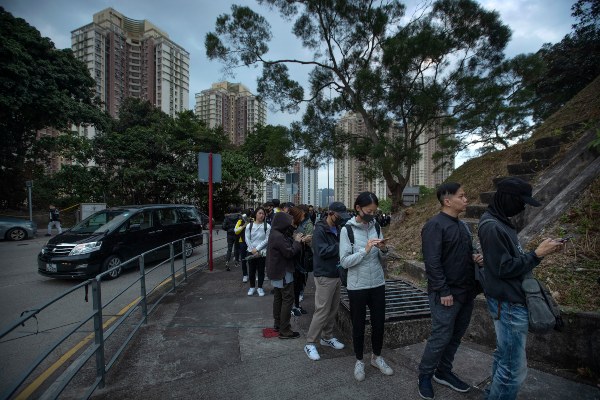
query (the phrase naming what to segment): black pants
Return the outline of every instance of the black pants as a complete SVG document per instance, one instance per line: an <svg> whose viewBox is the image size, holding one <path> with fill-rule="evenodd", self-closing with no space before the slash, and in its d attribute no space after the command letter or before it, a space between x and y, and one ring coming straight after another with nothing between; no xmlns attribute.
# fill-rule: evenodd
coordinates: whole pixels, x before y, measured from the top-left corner
<svg viewBox="0 0 600 400"><path fill-rule="evenodd" d="M243 241L239 243L239 252L241 260L242 274L244 276L248 276L248 271L247 264L249 262L244 259L248 256L247 251L247 244Z"/></svg>
<svg viewBox="0 0 600 400"><path fill-rule="evenodd" d="M385 315L385 286L384 285L374 288L358 290L348 290L348 293L352 322L353 347L357 360L363 360L366 311L367 305L370 311L371 339L373 353L378 357L381 353L383 342Z"/></svg>
<svg viewBox="0 0 600 400"><path fill-rule="evenodd" d="M294 303L295 307L299 307L299 299L301 291L304 289L306 283L307 273L301 272L296 269L294 272L294 283L293 281L294 287Z"/></svg>
<svg viewBox="0 0 600 400"><path fill-rule="evenodd" d="M273 311L274 325L278 327L280 335L289 336L293 334L290 323L292 306L293 304L293 282L285 284L283 288L274 288Z"/></svg>
<svg viewBox="0 0 600 400"><path fill-rule="evenodd" d="M236 262L239 261L239 238L236 236L229 236L228 234L227 239L227 247L226 262L229 262L231 260L232 250L233 250L234 261Z"/></svg>
<svg viewBox="0 0 600 400"><path fill-rule="evenodd" d="M264 280L265 274L265 263L266 257L258 257L248 261L249 271L249 287L251 288L255 287L256 283L256 274L258 271L258 288L262 288Z"/></svg>

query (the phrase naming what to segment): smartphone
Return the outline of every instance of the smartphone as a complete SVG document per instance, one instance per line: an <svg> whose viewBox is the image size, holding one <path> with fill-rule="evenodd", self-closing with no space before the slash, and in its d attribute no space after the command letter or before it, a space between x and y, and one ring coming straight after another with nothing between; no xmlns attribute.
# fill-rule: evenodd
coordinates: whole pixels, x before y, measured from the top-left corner
<svg viewBox="0 0 600 400"><path fill-rule="evenodd" d="M559 242L564 243L572 239L573 237L573 235L567 235L561 238L555 239L555 240Z"/></svg>
<svg viewBox="0 0 600 400"><path fill-rule="evenodd" d="M393 237L387 237L383 239L381 239L381 242L385 242L391 239L393 239Z"/></svg>

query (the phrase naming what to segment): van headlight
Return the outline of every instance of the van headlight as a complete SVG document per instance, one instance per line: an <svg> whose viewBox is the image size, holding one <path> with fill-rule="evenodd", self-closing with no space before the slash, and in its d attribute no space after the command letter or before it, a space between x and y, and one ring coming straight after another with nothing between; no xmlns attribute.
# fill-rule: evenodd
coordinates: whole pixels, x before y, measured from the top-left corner
<svg viewBox="0 0 600 400"><path fill-rule="evenodd" d="M90 253L95 251L100 250L102 242L100 241L96 241L98 242L92 242L80 244L78 244L73 248L69 254L69 256L79 255L84 254Z"/></svg>

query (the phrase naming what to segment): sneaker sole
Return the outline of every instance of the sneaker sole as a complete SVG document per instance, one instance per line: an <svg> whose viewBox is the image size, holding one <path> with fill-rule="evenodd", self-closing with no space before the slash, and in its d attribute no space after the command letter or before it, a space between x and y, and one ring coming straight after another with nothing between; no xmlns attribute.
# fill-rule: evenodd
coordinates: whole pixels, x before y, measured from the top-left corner
<svg viewBox="0 0 600 400"><path fill-rule="evenodd" d="M283 340L284 339L297 339L301 336L285 336L279 335L278 337Z"/></svg>
<svg viewBox="0 0 600 400"><path fill-rule="evenodd" d="M447 386L456 391L461 393L465 393L469 391L471 389L470 387L466 389L460 389L454 386L450 383L444 380L437 378L434 374L433 378L437 383L443 385Z"/></svg>

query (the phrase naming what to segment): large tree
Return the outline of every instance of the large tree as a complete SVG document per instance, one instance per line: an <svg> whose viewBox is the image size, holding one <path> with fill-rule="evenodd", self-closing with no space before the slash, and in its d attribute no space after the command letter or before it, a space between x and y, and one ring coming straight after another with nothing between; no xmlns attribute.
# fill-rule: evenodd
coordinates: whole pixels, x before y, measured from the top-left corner
<svg viewBox="0 0 600 400"><path fill-rule="evenodd" d="M67 131L71 124L94 124L101 128L107 120L94 102L94 80L90 77L85 64L75 59L71 50L57 50L49 39L41 36L39 32L22 19L14 17L0 7L0 143L0 180L4 186L0 194L0 207L17 207L22 204L26 196L24 189L25 180L32 179L35 166L31 154L38 130L49 127Z"/></svg>
<svg viewBox="0 0 600 400"><path fill-rule="evenodd" d="M419 159L424 133L434 130L429 139L457 145L452 139L457 120L476 106L479 100L477 92L471 88L487 76L503 59L503 50L510 36L510 30L499 21L497 13L485 10L473 0L439 0L426 5L403 26L404 6L398 1L326 0L257 0L278 10L282 17L290 21L293 33L310 55L303 58L295 56L276 58L268 58L268 43L273 34L267 20L247 7L232 6L231 13L217 17L215 32L207 34L205 41L208 58L221 60L229 68L241 65L263 65L258 87L259 94L282 110L296 111L302 103L306 103L306 112L297 130L300 139L312 158L341 156L344 150L364 161L364 170L371 177L382 174L392 195L394 211L401 203L402 193L414 164ZM353 112L363 121L367 137L344 137L336 128L336 119L347 112ZM308 94L289 74L289 65L311 66Z"/></svg>
<svg viewBox="0 0 600 400"><path fill-rule="evenodd" d="M538 53L544 61L545 67L544 71L532 77L529 82L536 93L536 100L534 112L534 119L539 122L555 112L600 74L600 0L578 0L572 7L572 16L578 21L573 26L573 31L568 34L557 44L546 43Z"/></svg>

